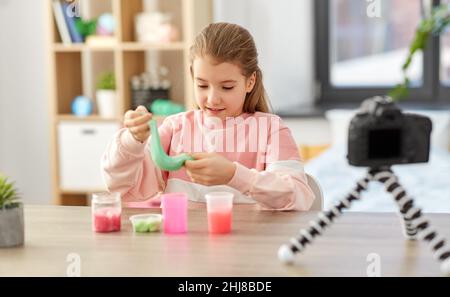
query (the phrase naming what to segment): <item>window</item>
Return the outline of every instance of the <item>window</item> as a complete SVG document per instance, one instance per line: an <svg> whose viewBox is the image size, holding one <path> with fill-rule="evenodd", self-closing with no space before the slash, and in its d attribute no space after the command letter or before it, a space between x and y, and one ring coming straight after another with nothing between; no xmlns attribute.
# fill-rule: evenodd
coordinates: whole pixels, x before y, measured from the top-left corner
<svg viewBox="0 0 450 297"><path fill-rule="evenodd" d="M397 0L365 1L357 0L315 0L316 44L316 74L320 89L318 96L321 103L352 103L360 102L368 97L387 94L394 86L402 81L403 77L401 68L405 60L417 26L420 21L427 2L436 4L449 1ZM424 53L416 55L408 72L411 83L410 94L407 102L438 103L450 103L450 38L447 34L442 36L442 41L437 37L431 38ZM378 15L369 15L368 10L369 6L379 4Z"/></svg>
<svg viewBox="0 0 450 297"><path fill-rule="evenodd" d="M440 77L441 83L445 86L450 87L450 34L446 34L442 36L441 35L440 44ZM450 4L450 0L444 0L440 2Z"/></svg>

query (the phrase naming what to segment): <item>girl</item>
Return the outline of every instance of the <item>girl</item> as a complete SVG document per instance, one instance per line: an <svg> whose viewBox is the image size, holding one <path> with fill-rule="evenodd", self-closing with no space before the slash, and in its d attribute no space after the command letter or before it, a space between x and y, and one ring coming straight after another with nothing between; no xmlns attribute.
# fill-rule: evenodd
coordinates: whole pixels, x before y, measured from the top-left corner
<svg viewBox="0 0 450 297"><path fill-rule="evenodd" d="M262 74L258 65L257 52L253 38L247 30L235 24L223 23L215 23L207 26L196 38L190 52L191 74L193 79L197 109L167 117L158 129L163 147L168 155L176 155L182 152L188 152L195 160L186 162L183 168L174 172L162 171L153 164L147 147L150 134L148 123L152 116L143 106L126 112L124 122L125 128L117 132L102 158L103 175L109 190L121 193L124 201L140 201L158 197L160 192L187 192L190 201L205 203L204 195L211 191L226 191L234 193L234 203L255 205L261 209L286 210L309 210L315 198L307 183L296 144L288 128L283 124L278 116L269 113L269 105L263 84Z"/></svg>

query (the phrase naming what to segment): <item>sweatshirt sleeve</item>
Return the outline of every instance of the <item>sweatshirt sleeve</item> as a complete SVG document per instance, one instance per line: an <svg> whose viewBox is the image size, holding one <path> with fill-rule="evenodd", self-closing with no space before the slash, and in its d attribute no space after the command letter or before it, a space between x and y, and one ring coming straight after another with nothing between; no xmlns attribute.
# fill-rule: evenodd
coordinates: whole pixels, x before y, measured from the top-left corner
<svg viewBox="0 0 450 297"><path fill-rule="evenodd" d="M304 211L309 210L313 203L315 197L311 189L308 185L306 177L300 157L298 149L289 129L276 116L276 121L272 121L266 154L266 166L265 170L260 172L255 169L250 169L235 161L236 167L235 173L228 185L251 197L257 201L263 209L278 210L295 210Z"/></svg>
<svg viewBox="0 0 450 297"><path fill-rule="evenodd" d="M103 179L109 191L114 192L120 192L124 201L133 201L146 200L154 196L159 192L164 190L167 179L167 175L155 166L150 156L150 150L148 149L149 141L142 143L136 140L125 127L116 133L103 154L101 163ZM158 129L164 150L168 153L172 135L172 126L170 120L166 119Z"/></svg>

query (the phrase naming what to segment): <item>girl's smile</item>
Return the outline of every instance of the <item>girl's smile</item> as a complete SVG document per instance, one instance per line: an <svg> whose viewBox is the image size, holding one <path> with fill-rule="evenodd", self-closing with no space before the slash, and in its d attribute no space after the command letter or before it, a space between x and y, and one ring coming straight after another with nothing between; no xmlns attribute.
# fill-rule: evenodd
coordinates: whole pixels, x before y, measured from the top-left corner
<svg viewBox="0 0 450 297"><path fill-rule="evenodd" d="M226 110L226 108L211 108L206 106L205 108L207 113L207 114L215 116L217 116L222 112Z"/></svg>

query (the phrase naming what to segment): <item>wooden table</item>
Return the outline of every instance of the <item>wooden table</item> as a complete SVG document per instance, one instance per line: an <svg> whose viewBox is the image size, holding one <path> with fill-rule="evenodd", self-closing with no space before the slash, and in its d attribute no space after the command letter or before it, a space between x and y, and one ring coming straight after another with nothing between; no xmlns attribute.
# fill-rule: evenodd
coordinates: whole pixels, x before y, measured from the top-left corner
<svg viewBox="0 0 450 297"><path fill-rule="evenodd" d="M263 212L234 209L233 234L218 236L208 235L205 209L193 209L189 211L189 232L184 235L166 235L162 233L133 234L128 217L145 210L125 210L122 219L122 231L118 233L99 234L91 232L90 207L27 206L25 210L26 232L26 242L23 248L0 249L0 276L66 276L69 266L79 256L81 276L348 276L366 276L367 267L374 261L369 255L375 253L380 257L381 276L440 276L439 266L424 243L404 241L397 214L363 213L347 213L331 228L301 255L293 266L285 266L277 260L277 251L280 245L285 243L312 219L316 217L316 212ZM450 238L450 214L426 214L433 224L446 238ZM154 209L144 212L159 212Z"/></svg>

